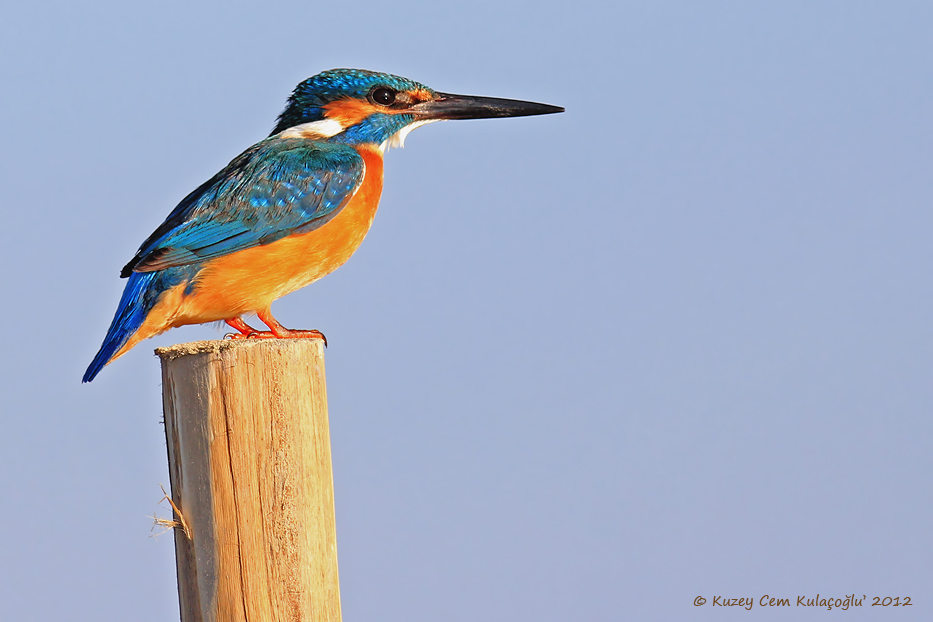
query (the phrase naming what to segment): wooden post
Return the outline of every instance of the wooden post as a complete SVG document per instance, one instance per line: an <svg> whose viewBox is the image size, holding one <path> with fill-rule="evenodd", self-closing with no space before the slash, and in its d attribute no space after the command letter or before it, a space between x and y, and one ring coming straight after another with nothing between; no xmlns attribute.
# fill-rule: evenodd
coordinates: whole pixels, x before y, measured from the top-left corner
<svg viewBox="0 0 933 622"><path fill-rule="evenodd" d="M190 536L182 528L175 528L176 559L182 622L340 622L340 609L332 473L322 341L296 338L292 340L231 340L196 342L155 350L162 361L163 401L172 496Z"/></svg>

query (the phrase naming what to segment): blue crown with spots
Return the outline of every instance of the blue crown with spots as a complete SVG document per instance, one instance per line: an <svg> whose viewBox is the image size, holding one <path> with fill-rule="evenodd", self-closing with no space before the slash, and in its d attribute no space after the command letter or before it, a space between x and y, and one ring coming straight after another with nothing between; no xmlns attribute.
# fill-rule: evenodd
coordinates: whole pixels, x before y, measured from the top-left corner
<svg viewBox="0 0 933 622"><path fill-rule="evenodd" d="M423 89L433 93L433 90L415 81L395 75L356 69L333 69L316 75L300 83L288 99L286 107L279 117L272 135L294 126L324 119L323 107L329 103L342 98L352 98L365 99L374 88L382 86L398 91L406 91Z"/></svg>

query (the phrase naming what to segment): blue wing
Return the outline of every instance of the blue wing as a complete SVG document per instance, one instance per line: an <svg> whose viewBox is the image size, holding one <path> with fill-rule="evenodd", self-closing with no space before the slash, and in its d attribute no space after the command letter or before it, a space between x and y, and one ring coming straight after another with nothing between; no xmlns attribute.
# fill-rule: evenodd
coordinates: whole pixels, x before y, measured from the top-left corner
<svg viewBox="0 0 933 622"><path fill-rule="evenodd" d="M316 229L334 217L356 192L365 174L364 160L354 149L346 145L292 138L273 137L256 144L232 161L229 165L182 200L165 221L142 245L134 257L123 269L121 276L126 278L133 272L147 272L198 263L209 259L275 241L289 235L303 233Z"/></svg>

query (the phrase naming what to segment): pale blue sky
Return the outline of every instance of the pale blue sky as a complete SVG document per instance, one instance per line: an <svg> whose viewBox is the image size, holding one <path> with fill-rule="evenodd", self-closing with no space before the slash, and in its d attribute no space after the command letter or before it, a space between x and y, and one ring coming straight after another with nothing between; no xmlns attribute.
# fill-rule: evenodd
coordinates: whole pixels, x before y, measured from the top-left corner
<svg viewBox="0 0 933 622"><path fill-rule="evenodd" d="M851 620L931 620L931 413L933 409L933 291L930 284L933 181L933 10L928 3L792 2L402 2L390 3L17 3L0 12L0 181L4 190L0 280L6 299L0 446L0 602L6 620L164 621L178 619L172 538L148 536L167 475L155 346L220 336L216 326L182 328L139 346L85 387L79 380L104 335L123 286L117 272L182 197L269 131L295 83L326 68L357 67L405 75L442 91L535 100L567 107L561 116L436 124L413 132L405 149L388 153L382 206L364 246L345 267L273 306L283 324L326 332L344 620L423 621L720 620L724 611L692 605L695 596L753 596L755 620L789 620L801 611L767 611L756 604L761 595L912 596L915 606L896 610L866 607L844 613Z"/></svg>

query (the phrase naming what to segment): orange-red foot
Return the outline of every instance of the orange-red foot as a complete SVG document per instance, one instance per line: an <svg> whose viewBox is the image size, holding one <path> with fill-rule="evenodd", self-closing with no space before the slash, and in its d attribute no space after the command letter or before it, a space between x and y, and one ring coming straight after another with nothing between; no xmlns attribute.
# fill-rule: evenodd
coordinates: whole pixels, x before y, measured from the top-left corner
<svg viewBox="0 0 933 622"><path fill-rule="evenodd" d="M285 339L308 338L314 338L323 340L326 347L327 343L326 337L320 331L314 330L294 330L286 329L283 331L276 332L270 331L255 331L247 335L231 335L233 339L247 338L250 339Z"/></svg>
<svg viewBox="0 0 933 622"><path fill-rule="evenodd" d="M249 336L258 332L244 321L241 317L235 317L235 318L224 320L227 324L238 331L238 333L229 333L225 335L225 338L234 339L241 339L248 338Z"/></svg>
<svg viewBox="0 0 933 622"><path fill-rule="evenodd" d="M327 340L323 333L317 330L294 330L286 328L275 319L268 310L257 312L258 317L269 327L270 331L258 331L254 329L239 317L225 320L227 324L236 329L240 333L226 335L232 339L264 339L277 338L281 339L310 338L321 339L327 347Z"/></svg>

